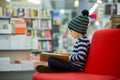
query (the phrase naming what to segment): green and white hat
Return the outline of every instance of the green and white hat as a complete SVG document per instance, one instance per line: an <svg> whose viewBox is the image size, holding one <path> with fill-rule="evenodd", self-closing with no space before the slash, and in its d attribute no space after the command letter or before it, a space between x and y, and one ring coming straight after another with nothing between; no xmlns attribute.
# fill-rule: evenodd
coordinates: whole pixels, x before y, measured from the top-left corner
<svg viewBox="0 0 120 80"><path fill-rule="evenodd" d="M89 18L88 17L89 15L89 11L87 10L83 10L82 13L83 14L75 17L71 20L70 21L68 24L68 28L73 30L82 34L85 34L86 33L89 22Z"/></svg>

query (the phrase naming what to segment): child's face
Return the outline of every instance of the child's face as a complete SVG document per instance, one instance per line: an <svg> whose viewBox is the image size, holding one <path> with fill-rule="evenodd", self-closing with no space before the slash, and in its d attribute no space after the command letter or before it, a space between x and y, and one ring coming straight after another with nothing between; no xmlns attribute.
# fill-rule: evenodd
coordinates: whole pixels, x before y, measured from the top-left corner
<svg viewBox="0 0 120 80"><path fill-rule="evenodd" d="M69 30L69 31L73 38L76 38L74 39L82 37L82 34L70 29Z"/></svg>

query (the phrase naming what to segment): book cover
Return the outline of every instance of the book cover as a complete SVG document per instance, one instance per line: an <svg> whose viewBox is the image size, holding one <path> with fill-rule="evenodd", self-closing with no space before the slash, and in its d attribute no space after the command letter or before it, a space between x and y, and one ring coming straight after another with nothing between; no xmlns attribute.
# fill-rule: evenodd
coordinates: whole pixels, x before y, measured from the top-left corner
<svg viewBox="0 0 120 80"><path fill-rule="evenodd" d="M32 24L33 26L31 27L38 29L40 29L40 25L39 27L40 23L39 22L41 21L37 20L32 20Z"/></svg>
<svg viewBox="0 0 120 80"><path fill-rule="evenodd" d="M17 16L23 17L24 15L24 9L22 8L18 8L17 11Z"/></svg>
<svg viewBox="0 0 120 80"><path fill-rule="evenodd" d="M38 10L34 10L34 17L38 17Z"/></svg>
<svg viewBox="0 0 120 80"><path fill-rule="evenodd" d="M43 30L37 30L37 37L41 38L45 38L45 31Z"/></svg>
<svg viewBox="0 0 120 80"><path fill-rule="evenodd" d="M43 12L42 11L44 10L41 9L39 10L38 11L38 17L41 18L43 17Z"/></svg>
<svg viewBox="0 0 120 80"><path fill-rule="evenodd" d="M41 23L40 21L41 25L41 28L46 29L50 29L52 27L50 26L51 24L49 19L41 19Z"/></svg>
<svg viewBox="0 0 120 80"><path fill-rule="evenodd" d="M34 18L34 8L32 6L30 9L31 17Z"/></svg>
<svg viewBox="0 0 120 80"><path fill-rule="evenodd" d="M5 14L3 15L7 16L11 16L11 11L10 6L6 6L5 10Z"/></svg>
<svg viewBox="0 0 120 80"><path fill-rule="evenodd" d="M24 10L24 16L25 18L29 18L29 11L26 7Z"/></svg>
<svg viewBox="0 0 120 80"><path fill-rule="evenodd" d="M51 30L46 30L45 33L45 38L51 38Z"/></svg>
<svg viewBox="0 0 120 80"><path fill-rule="evenodd" d="M37 30L37 37L46 39L50 39L51 37L51 31L49 30Z"/></svg>
<svg viewBox="0 0 120 80"><path fill-rule="evenodd" d="M3 10L1 6L0 9L0 16L3 16Z"/></svg>
<svg viewBox="0 0 120 80"><path fill-rule="evenodd" d="M12 24L14 24L14 33L17 34L25 34L26 32L26 23L21 21L16 21Z"/></svg>
<svg viewBox="0 0 120 80"><path fill-rule="evenodd" d="M38 50L41 51L42 50L41 47L41 41L38 41Z"/></svg>
<svg viewBox="0 0 120 80"><path fill-rule="evenodd" d="M49 41L49 51L52 51L52 43L53 42Z"/></svg>
<svg viewBox="0 0 120 80"><path fill-rule="evenodd" d="M27 30L27 36L32 37L34 36L34 30L30 29L32 30Z"/></svg>
<svg viewBox="0 0 120 80"><path fill-rule="evenodd" d="M33 28L33 24L31 19L26 18L25 20L27 28Z"/></svg>

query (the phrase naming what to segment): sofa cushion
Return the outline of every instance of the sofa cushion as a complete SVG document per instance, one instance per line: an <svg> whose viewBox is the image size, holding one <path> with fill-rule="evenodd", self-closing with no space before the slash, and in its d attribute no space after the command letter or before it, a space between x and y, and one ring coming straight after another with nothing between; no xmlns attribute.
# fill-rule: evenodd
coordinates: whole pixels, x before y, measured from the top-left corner
<svg viewBox="0 0 120 80"><path fill-rule="evenodd" d="M102 30L98 30L94 33L91 44L90 48L90 52L89 53L87 62L85 70L85 72L93 73L98 74L114 75L120 76L120 29L104 29Z"/></svg>
<svg viewBox="0 0 120 80"><path fill-rule="evenodd" d="M70 72L66 73L68 72L62 73L39 73L37 72L33 74L32 80L120 80L120 78L113 76L108 76L106 75L107 76L103 75L91 74L87 73L77 72Z"/></svg>

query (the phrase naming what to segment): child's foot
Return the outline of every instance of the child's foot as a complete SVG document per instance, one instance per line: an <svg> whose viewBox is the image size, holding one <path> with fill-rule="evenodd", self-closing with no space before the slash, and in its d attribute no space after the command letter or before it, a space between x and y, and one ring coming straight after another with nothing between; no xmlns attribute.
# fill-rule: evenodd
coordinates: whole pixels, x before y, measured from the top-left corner
<svg viewBox="0 0 120 80"><path fill-rule="evenodd" d="M38 65L36 68L36 71L41 72L57 72L48 67L42 65Z"/></svg>

